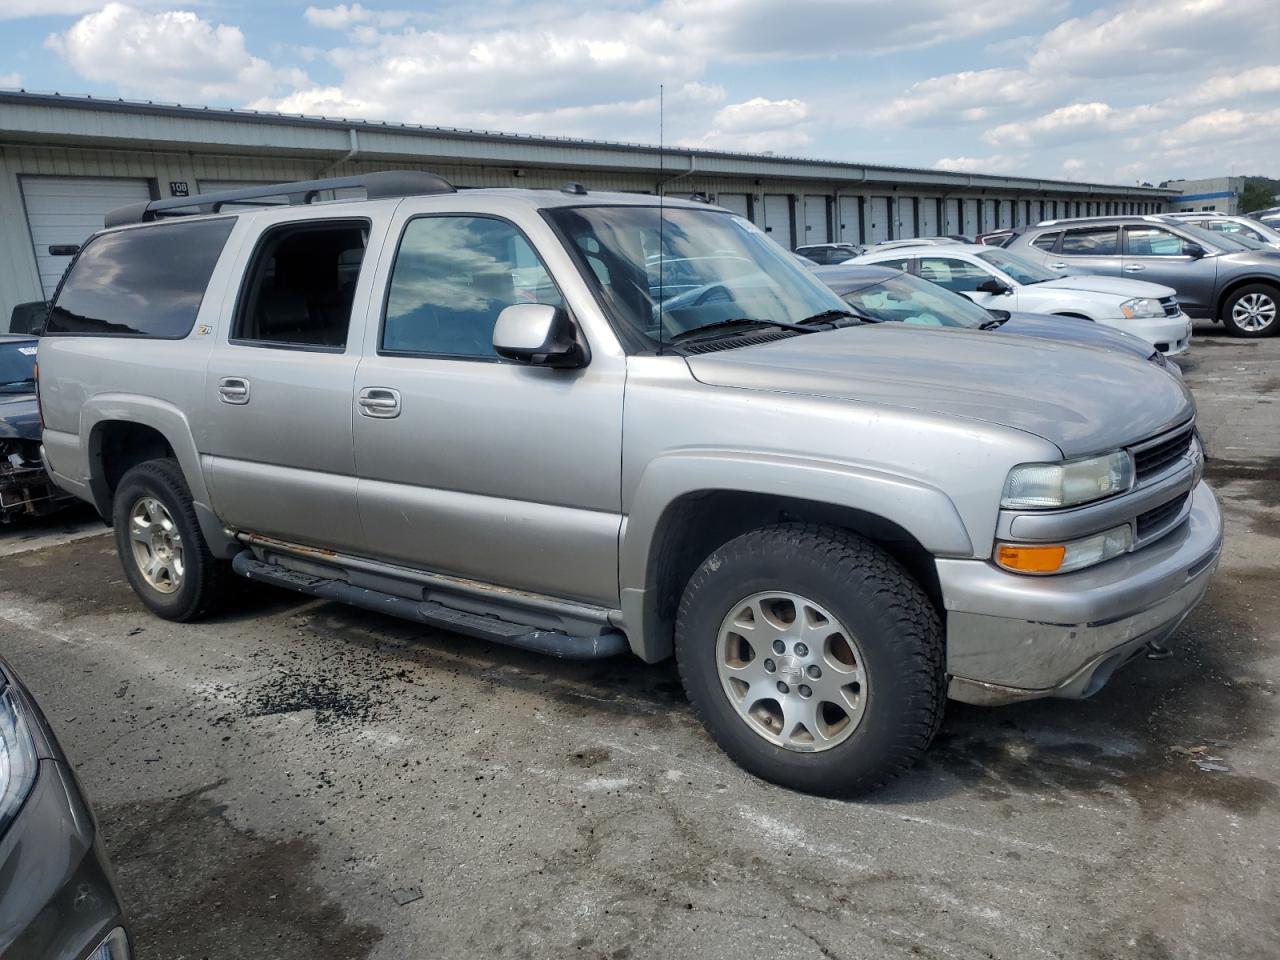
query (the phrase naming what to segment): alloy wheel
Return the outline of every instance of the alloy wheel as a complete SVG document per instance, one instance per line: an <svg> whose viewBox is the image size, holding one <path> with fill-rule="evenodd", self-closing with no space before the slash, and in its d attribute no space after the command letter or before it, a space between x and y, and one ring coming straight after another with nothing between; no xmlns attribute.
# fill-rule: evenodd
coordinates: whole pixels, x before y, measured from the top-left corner
<svg viewBox="0 0 1280 960"><path fill-rule="evenodd" d="M1250 293L1239 298L1232 307L1232 320L1240 329L1251 332L1258 332L1267 328L1276 320L1277 306L1273 298L1264 293Z"/></svg>
<svg viewBox="0 0 1280 960"><path fill-rule="evenodd" d="M798 594L772 591L751 595L733 606L720 625L715 659L723 691L735 710L754 732L775 745L797 752L817 752L833 748L846 740L862 721L867 701L867 675L862 655L854 636L824 607Z"/></svg>
<svg viewBox="0 0 1280 960"><path fill-rule="evenodd" d="M134 561L149 586L161 593L170 594L181 588L185 570L182 539L171 515L158 499L148 496L137 499L129 514L129 530Z"/></svg>

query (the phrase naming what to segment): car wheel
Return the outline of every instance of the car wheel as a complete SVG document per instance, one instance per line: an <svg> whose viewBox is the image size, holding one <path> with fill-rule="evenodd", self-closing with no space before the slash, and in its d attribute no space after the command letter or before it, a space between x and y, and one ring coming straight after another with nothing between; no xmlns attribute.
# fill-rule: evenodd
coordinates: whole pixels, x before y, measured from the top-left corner
<svg viewBox="0 0 1280 960"><path fill-rule="evenodd" d="M212 556L199 528L190 493L180 467L173 459L157 459L138 464L124 474L113 497L113 524L118 553L128 581L144 604L162 618L184 622L194 620L213 611L221 603L228 574L228 564Z"/></svg>
<svg viewBox="0 0 1280 960"><path fill-rule="evenodd" d="M784 524L749 532L716 549L698 568L684 591L677 618L674 649L688 699L716 742L740 765L761 778L809 793L845 798L874 790L910 767L926 749L940 724L945 701L944 641L938 614L915 579L883 549L847 531L824 526Z"/></svg>
<svg viewBox="0 0 1280 960"><path fill-rule="evenodd" d="M1275 288L1266 284L1249 284L1233 292L1223 305L1222 318L1227 331L1234 335L1249 338L1257 338L1275 334L1280 328L1277 318L1280 295Z"/></svg>

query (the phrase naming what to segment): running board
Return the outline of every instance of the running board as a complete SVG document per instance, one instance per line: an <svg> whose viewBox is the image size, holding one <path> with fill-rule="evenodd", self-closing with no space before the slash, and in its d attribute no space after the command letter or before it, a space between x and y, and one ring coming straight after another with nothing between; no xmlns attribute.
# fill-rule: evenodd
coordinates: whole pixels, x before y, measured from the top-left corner
<svg viewBox="0 0 1280 960"><path fill-rule="evenodd" d="M413 600L384 592L355 586L342 580L320 577L257 560L249 550L244 550L233 558L232 565L234 572L248 579L299 592L318 598L340 602L374 612L394 616L473 637L565 659L583 660L616 656L630 650L626 637L616 630L606 629L594 636L576 636L455 609L434 601Z"/></svg>

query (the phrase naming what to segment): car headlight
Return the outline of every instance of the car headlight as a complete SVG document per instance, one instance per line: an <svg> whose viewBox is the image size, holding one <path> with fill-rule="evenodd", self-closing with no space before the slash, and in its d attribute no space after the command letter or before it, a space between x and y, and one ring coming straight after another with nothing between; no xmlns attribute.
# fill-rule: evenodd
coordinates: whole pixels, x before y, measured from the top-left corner
<svg viewBox="0 0 1280 960"><path fill-rule="evenodd" d="M0 836L5 831L16 816L36 780L38 764L35 742L11 690L0 690Z"/></svg>
<svg viewBox="0 0 1280 960"><path fill-rule="evenodd" d="M1010 470L1005 486L1000 506L1008 508L1037 509L1060 508L1091 502L1127 491L1131 487L1134 477L1133 459L1123 450L1103 456L1066 462L1021 464Z"/></svg>
<svg viewBox="0 0 1280 960"><path fill-rule="evenodd" d="M1164 309L1159 300L1151 298L1133 298L1122 303L1120 307L1123 316L1128 319L1151 318L1164 316Z"/></svg>
<svg viewBox="0 0 1280 960"><path fill-rule="evenodd" d="M1097 564L1128 552L1133 547L1133 534L1130 526L1125 524L1095 535L1071 542L1052 544L999 544L995 556L997 565L1014 572L1045 575L1068 572Z"/></svg>

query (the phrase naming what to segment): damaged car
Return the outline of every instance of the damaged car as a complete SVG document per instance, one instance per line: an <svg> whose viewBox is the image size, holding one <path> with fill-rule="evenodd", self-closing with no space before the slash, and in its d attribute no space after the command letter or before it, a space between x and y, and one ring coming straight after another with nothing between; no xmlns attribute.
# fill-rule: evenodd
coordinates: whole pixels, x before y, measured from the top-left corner
<svg viewBox="0 0 1280 960"><path fill-rule="evenodd" d="M37 338L30 336L0 335L0 524L7 524L21 517L46 515L70 505L75 500L53 485L42 464L39 451L41 426L35 385Z"/></svg>

